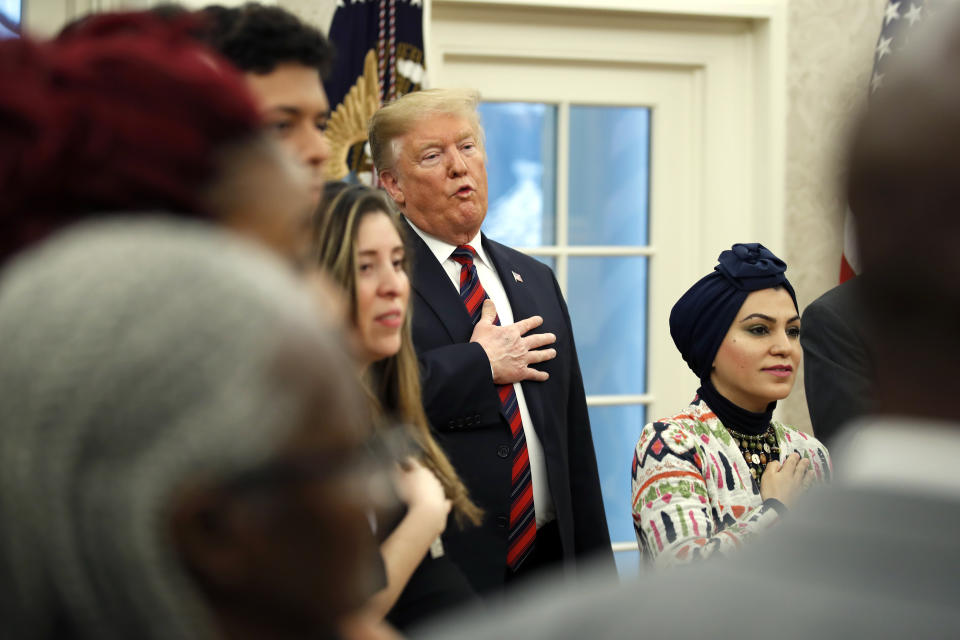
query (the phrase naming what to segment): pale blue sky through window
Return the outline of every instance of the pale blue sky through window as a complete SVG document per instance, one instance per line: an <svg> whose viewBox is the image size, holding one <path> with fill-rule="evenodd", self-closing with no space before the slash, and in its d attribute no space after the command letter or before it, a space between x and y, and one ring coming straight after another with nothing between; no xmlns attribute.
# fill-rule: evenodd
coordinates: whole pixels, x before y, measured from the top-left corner
<svg viewBox="0 0 960 640"><path fill-rule="evenodd" d="M532 103L482 103L480 107L481 120L486 132L486 139L489 207L483 230L490 237L511 246L536 246L549 245L554 243L556 175L556 106Z"/></svg>

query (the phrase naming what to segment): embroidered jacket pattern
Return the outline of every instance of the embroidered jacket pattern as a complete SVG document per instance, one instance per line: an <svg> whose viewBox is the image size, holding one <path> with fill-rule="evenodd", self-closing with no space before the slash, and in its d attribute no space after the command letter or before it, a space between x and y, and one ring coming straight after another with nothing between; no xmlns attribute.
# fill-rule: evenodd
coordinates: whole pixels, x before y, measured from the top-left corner
<svg viewBox="0 0 960 640"><path fill-rule="evenodd" d="M632 508L634 527L642 553L647 561L659 567L687 563L719 553L725 554L738 548L749 538L770 528L779 521L783 507L778 501L761 499L758 481L753 480L745 460L735 440L703 400L696 398L684 413L645 425L638 442L632 466ZM828 451L817 439L794 428L772 421L781 453L781 461L793 451L810 460L818 482L828 482L833 471Z"/></svg>

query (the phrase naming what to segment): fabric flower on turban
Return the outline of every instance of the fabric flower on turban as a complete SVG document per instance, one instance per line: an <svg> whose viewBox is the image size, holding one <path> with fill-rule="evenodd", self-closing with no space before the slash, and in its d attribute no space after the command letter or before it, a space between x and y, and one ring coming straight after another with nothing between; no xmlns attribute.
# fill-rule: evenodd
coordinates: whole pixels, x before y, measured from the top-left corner
<svg viewBox="0 0 960 640"><path fill-rule="evenodd" d="M721 253L714 271L701 279L686 291L670 311L670 329L674 342L684 359L701 381L708 380L716 354L737 313L751 291L781 286L788 292L797 308L796 294L785 275L786 264L762 245L758 243L737 244Z"/></svg>

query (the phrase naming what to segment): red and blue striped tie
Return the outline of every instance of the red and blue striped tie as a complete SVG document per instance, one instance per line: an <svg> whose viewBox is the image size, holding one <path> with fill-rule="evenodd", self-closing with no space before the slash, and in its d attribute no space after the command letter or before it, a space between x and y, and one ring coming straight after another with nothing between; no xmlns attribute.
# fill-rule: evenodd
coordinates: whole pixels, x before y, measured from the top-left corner
<svg viewBox="0 0 960 640"><path fill-rule="evenodd" d="M524 431L515 391L512 384L497 385L503 413L510 426L513 442L512 480L507 559L507 566L515 572L532 551L536 535L536 525L530 466ZM450 257L461 265L460 282L460 295L474 324L480 320L483 302L488 298L480 282L474 262L475 250L469 245L459 245ZM494 324L500 325L499 317L495 317Z"/></svg>

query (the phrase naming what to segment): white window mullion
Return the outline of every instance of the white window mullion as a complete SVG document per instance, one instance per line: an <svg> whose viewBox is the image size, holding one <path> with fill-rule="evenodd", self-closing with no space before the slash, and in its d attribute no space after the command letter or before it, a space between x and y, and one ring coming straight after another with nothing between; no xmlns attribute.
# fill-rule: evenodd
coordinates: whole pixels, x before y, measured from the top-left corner
<svg viewBox="0 0 960 640"><path fill-rule="evenodd" d="M637 405L648 405L655 401L653 394L618 394L616 395L587 395L587 402L588 406L614 406Z"/></svg>
<svg viewBox="0 0 960 640"><path fill-rule="evenodd" d="M569 243L568 182L569 164L568 160L569 148L569 124L570 120L569 107L569 102L563 100L558 104L557 115L557 129L556 150L557 154L556 195L556 275L562 292L566 298L569 272L568 249Z"/></svg>

